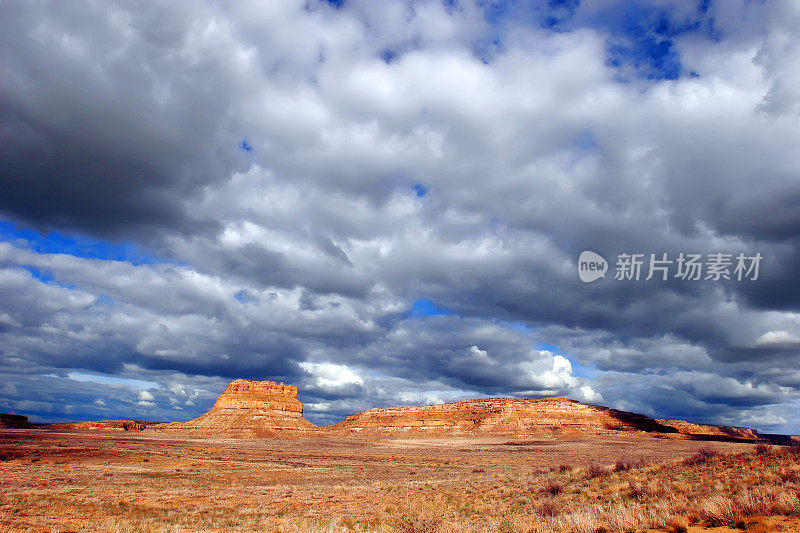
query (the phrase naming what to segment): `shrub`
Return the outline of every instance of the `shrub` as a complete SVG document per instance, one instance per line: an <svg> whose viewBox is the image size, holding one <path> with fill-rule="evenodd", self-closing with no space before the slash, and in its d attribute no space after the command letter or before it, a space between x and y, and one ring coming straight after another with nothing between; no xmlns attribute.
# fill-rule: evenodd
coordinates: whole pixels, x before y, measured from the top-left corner
<svg viewBox="0 0 800 533"><path fill-rule="evenodd" d="M684 460L684 463L688 465L705 464L718 455L717 451L707 448L701 448L695 455L688 458Z"/></svg>
<svg viewBox="0 0 800 533"><path fill-rule="evenodd" d="M25 455L21 452L13 450L0 450L0 462L4 462L13 460L24 456Z"/></svg>
<svg viewBox="0 0 800 533"><path fill-rule="evenodd" d="M556 482L551 481L547 483L542 487L541 491L546 494L551 496L555 496L561 493L563 489L562 485Z"/></svg>
<svg viewBox="0 0 800 533"><path fill-rule="evenodd" d="M797 470L788 470L790 471L783 472L780 477L783 482L796 483L800 481L800 472Z"/></svg>
<svg viewBox="0 0 800 533"><path fill-rule="evenodd" d="M544 517L549 517L556 516L560 514L562 509L561 504L557 500L549 499L545 499L535 509L537 514Z"/></svg>
<svg viewBox="0 0 800 533"><path fill-rule="evenodd" d="M647 495L649 491L647 487L641 483L631 481L629 483L628 496L632 499L639 499Z"/></svg>
<svg viewBox="0 0 800 533"><path fill-rule="evenodd" d="M615 464L612 469L615 472L625 471L629 470L632 466L633 465L629 462L622 460L617 460Z"/></svg>
<svg viewBox="0 0 800 533"><path fill-rule="evenodd" d="M591 463L586 471L586 478L590 479L603 476L609 473L608 469L604 466L597 463Z"/></svg>
<svg viewBox="0 0 800 533"><path fill-rule="evenodd" d="M671 518L666 525L666 531L669 533L688 533L688 528L686 524L682 519L678 518Z"/></svg>
<svg viewBox="0 0 800 533"><path fill-rule="evenodd" d="M397 525L399 530L404 533L430 533L439 530L442 524L441 518L432 518L417 516L405 516L398 520Z"/></svg>
<svg viewBox="0 0 800 533"><path fill-rule="evenodd" d="M739 506L733 500L720 496L715 496L706 502L700 514L706 526L713 527L719 527L723 526L734 527L745 518Z"/></svg>
<svg viewBox="0 0 800 533"><path fill-rule="evenodd" d="M766 454L770 453L771 449L772 448L768 445L763 443L759 443L755 448L755 452L758 454Z"/></svg>

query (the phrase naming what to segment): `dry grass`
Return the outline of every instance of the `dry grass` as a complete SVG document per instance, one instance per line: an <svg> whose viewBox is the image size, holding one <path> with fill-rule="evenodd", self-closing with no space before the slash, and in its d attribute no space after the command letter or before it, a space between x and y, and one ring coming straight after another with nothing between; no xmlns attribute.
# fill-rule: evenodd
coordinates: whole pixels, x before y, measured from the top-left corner
<svg viewBox="0 0 800 533"><path fill-rule="evenodd" d="M574 533L666 531L678 533L722 526L750 531L798 530L800 525L800 457L796 450L778 447L760 448L751 445L715 444L713 450L692 442L634 438L627 440L582 439L527 447L510 447L491 442L423 443L303 440L289 441L212 441L77 434L36 434L17 431L0 433L0 451L8 458L0 464L0 530L27 531L101 530L106 531L230 531L331 532L350 531L401 532L565 532Z"/></svg>

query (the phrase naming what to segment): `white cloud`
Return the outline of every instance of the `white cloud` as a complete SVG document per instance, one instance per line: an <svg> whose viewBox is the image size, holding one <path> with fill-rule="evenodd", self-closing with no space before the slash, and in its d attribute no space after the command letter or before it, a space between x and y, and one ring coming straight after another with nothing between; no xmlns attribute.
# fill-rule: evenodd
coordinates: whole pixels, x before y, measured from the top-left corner
<svg viewBox="0 0 800 533"><path fill-rule="evenodd" d="M155 398L152 393L146 390L144 390L139 392L139 400L144 401L151 401L151 402L155 400Z"/></svg>
<svg viewBox="0 0 800 533"><path fill-rule="evenodd" d="M140 399L144 394L151 397L146 399L153 400L152 395L146 390L159 387L157 383L148 381L110 376L105 376L80 372L71 372L66 375L69 379L81 382L105 384L106 385L116 385L131 389L140 391Z"/></svg>
<svg viewBox="0 0 800 533"><path fill-rule="evenodd" d="M323 389L335 389L350 385L359 385L364 383L363 379L351 368L345 365L329 363L316 363L304 362L299 364L305 371L313 376L313 381L315 385Z"/></svg>
<svg viewBox="0 0 800 533"><path fill-rule="evenodd" d="M138 392L142 408L177 401L199 413L225 385L218 374L275 377L307 385L311 405L333 416L396 399L431 402L469 395L566 394L589 401L618 401L623 388L636 408L672 411L675 403L655 385L687 394L683 412L720 412L741 402L785 402L795 396L798 359L785 348L798 342L796 269L798 157L797 8L792 2L712 3L709 14L723 38L713 39L700 32L671 37L683 70L677 80L653 81L611 67L606 44L621 36L595 24L608 5L586 1L576 10L571 31L552 32L510 20L493 26L478 6L463 2L454 10L439 2L348 3L342 10L297 1L228 6L166 4L140 12L110 1L75 18L66 3L3 5L0 95L0 128L15 133L5 140L0 212L27 226L145 245L169 262L142 264L40 252L33 237L0 242L0 330L5 406L21 391L35 390L42 408L60 404L48 392L57 380L73 398L89 385L103 391L108 409L125 410L124 388ZM762 251L766 257L760 285L579 285L572 264L583 245L605 251ZM681 27L690 27L698 11L684 2L654 2ZM455 315L426 318L404 317L414 300L425 296ZM484 54L475 51L496 37L499 47ZM562 355L531 348L554 344ZM703 393L702 381L708 379L717 395ZM246 154L237 148L244 139L254 150ZM392 62L380 57L388 49L398 54ZM524 336L507 324L528 326Z"/></svg>
<svg viewBox="0 0 800 533"><path fill-rule="evenodd" d="M759 336L755 343L758 346L768 345L795 344L800 344L800 337L783 330L780 331L769 331Z"/></svg>

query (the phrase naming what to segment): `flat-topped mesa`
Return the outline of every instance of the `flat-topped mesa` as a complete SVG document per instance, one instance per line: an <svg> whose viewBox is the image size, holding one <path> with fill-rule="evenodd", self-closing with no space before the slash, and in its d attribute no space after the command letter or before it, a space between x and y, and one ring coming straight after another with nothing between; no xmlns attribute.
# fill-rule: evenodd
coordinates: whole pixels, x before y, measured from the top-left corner
<svg viewBox="0 0 800 533"><path fill-rule="evenodd" d="M176 422L154 426L155 431L174 432L185 432L224 437L267 437L281 435L294 435L315 430L316 426L303 417L303 403L297 399L297 387L271 381L253 381L245 379L238 379L228 384L209 412L187 422Z"/></svg>
<svg viewBox="0 0 800 533"><path fill-rule="evenodd" d="M165 424L154 426L155 430L168 432L188 430L205 435L232 437L251 437L272 436L280 434L293 434L315 430L315 426L303 418L303 404L297 398L297 387L271 381L256 381L237 379L229 384L216 401L212 409L195 419L187 422Z"/></svg>
<svg viewBox="0 0 800 533"><path fill-rule="evenodd" d="M302 418L303 405L297 398L297 387L271 381L256 381L237 379L229 384L214 405L213 410L257 410L265 413L274 410L276 415L298 418Z"/></svg>
<svg viewBox="0 0 800 533"><path fill-rule="evenodd" d="M0 428L23 429L31 428L32 426L28 420L27 416L18 415L6 413L0 413Z"/></svg>
<svg viewBox="0 0 800 533"><path fill-rule="evenodd" d="M538 434L595 434L613 431L656 431L668 433L677 433L676 429L661 424L650 417L586 404L565 398L525 399L498 398L494 399L470 400L446 404L369 410L349 417L331 428L336 431L354 434L402 434L461 435Z"/></svg>
<svg viewBox="0 0 800 533"><path fill-rule="evenodd" d="M503 398L480 399L432 405L372 409L352 415L332 426L318 427L303 418L303 404L297 399L298 387L270 381L256 381L237 379L228 385L208 412L188 422L149 425L143 430L202 436L243 438L270 437L327 436L332 437L355 436L370 438L397 437L402 438L504 436L515 438L529 436L576 437L612 434L618 432L649 432L660 438L680 438L757 442L766 440L754 430L691 423L677 420L657 420L645 415L592 405L561 397L535 399ZM106 421L76 424L74 429L108 429L109 424L121 421ZM137 426L125 429L143 429ZM795 442L787 437L784 441Z"/></svg>
<svg viewBox="0 0 800 533"><path fill-rule="evenodd" d="M674 428L682 434L691 435L697 438L707 438L710 440L729 440L733 441L754 440L759 440L763 438L757 431L749 428L729 426L714 425L693 423L680 420L658 420L659 423Z"/></svg>

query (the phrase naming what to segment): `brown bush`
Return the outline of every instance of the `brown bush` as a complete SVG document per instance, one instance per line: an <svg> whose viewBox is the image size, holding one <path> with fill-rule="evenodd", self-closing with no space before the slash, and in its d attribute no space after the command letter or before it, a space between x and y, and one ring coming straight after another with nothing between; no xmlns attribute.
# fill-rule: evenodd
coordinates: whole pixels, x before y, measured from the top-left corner
<svg viewBox="0 0 800 533"><path fill-rule="evenodd" d="M587 467L585 477L588 479L590 479L607 475L609 471L607 467L598 463L592 463Z"/></svg>
<svg viewBox="0 0 800 533"><path fill-rule="evenodd" d="M404 533L433 533L440 529L442 522L442 518L435 518L416 516L404 516L397 521L397 526L398 530Z"/></svg>
<svg viewBox="0 0 800 533"><path fill-rule="evenodd" d="M794 469L781 473L780 477L783 482L795 483L800 482L800 471Z"/></svg>
<svg viewBox="0 0 800 533"><path fill-rule="evenodd" d="M621 460L617 460L612 468L613 472L628 471L633 467L632 463L627 461Z"/></svg>
<svg viewBox="0 0 800 533"><path fill-rule="evenodd" d="M674 517L669 520L666 525L666 529L667 533L687 533L688 529L688 525L685 520L680 518Z"/></svg>
<svg viewBox="0 0 800 533"><path fill-rule="evenodd" d="M0 450L0 462L4 462L9 461L23 457L25 455L21 451L13 450Z"/></svg>
<svg viewBox="0 0 800 533"><path fill-rule="evenodd" d="M563 486L556 482L552 481L547 483L541 488L541 492L551 496L555 496L561 493L563 489Z"/></svg>
<svg viewBox="0 0 800 533"><path fill-rule="evenodd" d="M640 499L647 495L649 491L647 487L641 483L633 481L629 481L628 497L632 499Z"/></svg>
<svg viewBox="0 0 800 533"><path fill-rule="evenodd" d="M562 505L558 501L551 499L544 499L535 509L536 513L541 516L546 517L550 517L559 515L562 511Z"/></svg>
<svg viewBox="0 0 800 533"><path fill-rule="evenodd" d="M707 463L718 455L717 451L707 448L700 448L696 454L684 460L684 464L690 465L703 464Z"/></svg>

